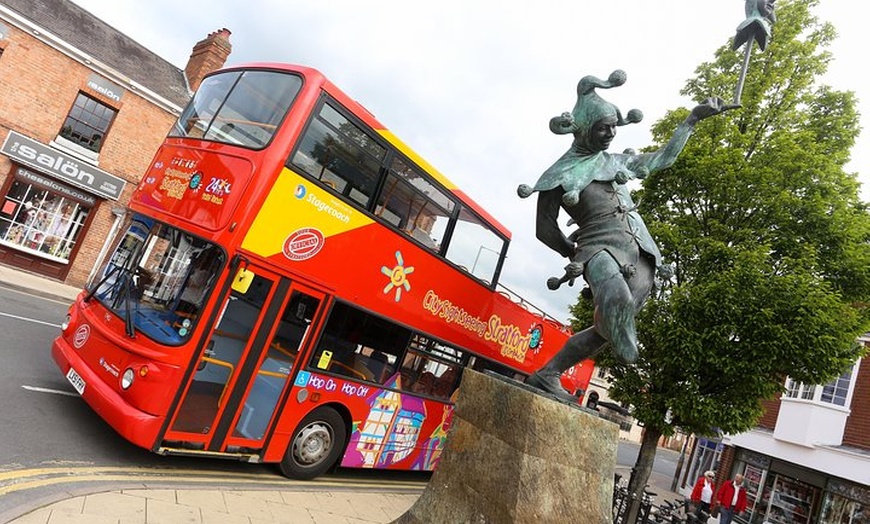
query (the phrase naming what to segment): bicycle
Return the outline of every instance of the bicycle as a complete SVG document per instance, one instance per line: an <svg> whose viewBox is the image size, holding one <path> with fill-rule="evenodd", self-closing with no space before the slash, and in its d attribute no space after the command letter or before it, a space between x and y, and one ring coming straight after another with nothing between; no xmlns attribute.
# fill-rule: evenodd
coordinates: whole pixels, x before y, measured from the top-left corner
<svg viewBox="0 0 870 524"><path fill-rule="evenodd" d="M679 504L683 511L684 522L688 524L707 524L708 520L710 517L709 513L700 509L696 509L693 503L689 499L685 499Z"/></svg>
<svg viewBox="0 0 870 524"><path fill-rule="evenodd" d="M693 504L687 499L680 501L665 501L660 505L658 510L653 518L655 523L682 524L707 524L710 514L702 510L696 512Z"/></svg>

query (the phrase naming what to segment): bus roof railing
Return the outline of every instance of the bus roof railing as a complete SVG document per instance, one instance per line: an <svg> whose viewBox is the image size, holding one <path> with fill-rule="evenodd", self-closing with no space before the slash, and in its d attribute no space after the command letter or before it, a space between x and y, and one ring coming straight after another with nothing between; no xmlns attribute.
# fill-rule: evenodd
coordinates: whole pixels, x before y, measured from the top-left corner
<svg viewBox="0 0 870 524"><path fill-rule="evenodd" d="M498 282L497 287L498 292L529 311L533 314L550 323L562 331L567 333L571 331L570 326L560 321L547 313L542 309L521 296L503 284Z"/></svg>

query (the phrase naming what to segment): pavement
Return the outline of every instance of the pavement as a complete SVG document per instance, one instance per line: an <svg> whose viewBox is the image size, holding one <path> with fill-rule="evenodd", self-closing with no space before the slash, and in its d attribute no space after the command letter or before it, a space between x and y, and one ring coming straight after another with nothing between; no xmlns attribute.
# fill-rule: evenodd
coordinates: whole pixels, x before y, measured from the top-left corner
<svg viewBox="0 0 870 524"><path fill-rule="evenodd" d="M13 517L8 524L177 524L181 523L202 524L385 524L391 522L407 511L418 498L422 490L343 487L339 489L324 489L314 483L305 489L295 485L287 489L244 489L236 487L211 488L198 485L164 487L158 486L116 487L104 485L89 487L85 484L56 495L50 500L35 501L30 507L21 508L22 514ZM72 302L81 289L0 264L0 285L58 301ZM655 501L682 499L681 495L670 491L671 478L654 472L650 479L650 490L656 493ZM631 466L616 466L616 472L627 478Z"/></svg>

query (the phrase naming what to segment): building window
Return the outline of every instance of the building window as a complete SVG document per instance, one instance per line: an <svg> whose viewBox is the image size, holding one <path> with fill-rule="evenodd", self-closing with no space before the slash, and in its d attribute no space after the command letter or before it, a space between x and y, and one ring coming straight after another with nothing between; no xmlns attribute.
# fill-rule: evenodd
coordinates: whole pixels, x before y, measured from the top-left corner
<svg viewBox="0 0 870 524"><path fill-rule="evenodd" d="M82 93L79 93L58 135L88 150L99 153L106 134L117 112L116 110Z"/></svg>
<svg viewBox="0 0 870 524"><path fill-rule="evenodd" d="M0 211L0 243L12 246L61 263L67 262L94 202L87 203L87 198L82 199L74 198L78 191L66 188L57 183L43 185L41 177L19 168L19 175L13 182L3 201Z"/></svg>
<svg viewBox="0 0 870 524"><path fill-rule="evenodd" d="M852 377L853 377L857 363L845 371L839 377L824 385L808 385L788 378L786 382L786 387L785 398L807 400L824 404L830 404L844 407L848 405L848 401L853 383Z"/></svg>
<svg viewBox="0 0 870 524"><path fill-rule="evenodd" d="M834 404L840 406L845 406L845 404L852 378L852 368L850 368L836 379L822 387L821 398L821 402Z"/></svg>

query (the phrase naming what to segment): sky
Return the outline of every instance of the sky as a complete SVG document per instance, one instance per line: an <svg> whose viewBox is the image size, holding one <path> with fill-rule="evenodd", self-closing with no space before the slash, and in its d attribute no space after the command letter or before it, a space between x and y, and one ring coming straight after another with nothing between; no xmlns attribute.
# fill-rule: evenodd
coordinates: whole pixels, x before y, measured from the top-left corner
<svg viewBox="0 0 870 524"><path fill-rule="evenodd" d="M500 282L558 320L567 321L581 284L549 292L545 283L549 276L560 276L566 261L534 238L535 198L520 200L515 191L520 183L534 184L542 172L569 148L572 136L551 134L548 119L574 107L577 81L589 74L604 78L617 68L627 72L627 84L602 94L625 113L633 107L644 111L643 122L620 128L610 151L650 146L650 127L670 110L695 104L678 93L701 63L713 60L716 49L729 43L744 15L744 0L705 0L691 3L668 0L543 0L525 3L484 0L440 0L434 3L409 0L249 0L242 2L223 0L72 0L179 68L183 68L195 43L217 29L229 28L233 49L226 65L254 62L287 62L315 67L372 113L377 119L514 233ZM821 0L814 14L835 26L840 36L829 49L834 58L824 82L836 89L856 92L865 124L870 116L870 87L862 80L863 54L870 49L870 33L850 0ZM848 171L861 173L863 199L870 195L869 130L864 130L853 149Z"/></svg>

